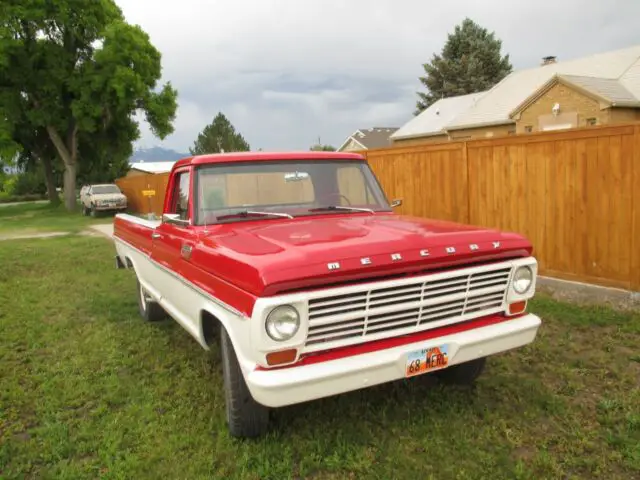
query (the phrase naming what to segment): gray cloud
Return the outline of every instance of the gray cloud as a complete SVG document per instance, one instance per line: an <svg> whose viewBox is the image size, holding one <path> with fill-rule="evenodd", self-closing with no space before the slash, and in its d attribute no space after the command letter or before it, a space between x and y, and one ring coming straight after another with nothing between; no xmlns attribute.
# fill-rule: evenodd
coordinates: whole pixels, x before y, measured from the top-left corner
<svg viewBox="0 0 640 480"><path fill-rule="evenodd" d="M449 32L467 16L496 33L503 41L503 51L509 54L516 69L536 66L544 55L556 55L563 60L640 43L640 32L635 26L640 15L640 2L633 0L590 2L579 0L521 2L490 0L450 0L444 4L414 0L303 0L230 0L214 2L203 0L117 0L129 22L140 24L163 55L163 76L178 88L180 104L175 133L163 142L153 138L144 124L142 145L160 144L186 152L200 130L220 111L224 112L254 148L269 150L307 149L320 136L323 142L338 145L355 129L376 126L399 126L411 118L424 62L441 49Z"/></svg>

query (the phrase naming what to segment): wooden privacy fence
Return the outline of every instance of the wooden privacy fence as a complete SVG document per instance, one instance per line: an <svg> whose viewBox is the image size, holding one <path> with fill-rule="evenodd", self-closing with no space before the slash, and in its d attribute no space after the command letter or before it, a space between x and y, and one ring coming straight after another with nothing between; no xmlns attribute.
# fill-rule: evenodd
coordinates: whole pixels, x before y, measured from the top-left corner
<svg viewBox="0 0 640 480"><path fill-rule="evenodd" d="M141 214L146 214L153 213L161 216L168 180L169 173L163 173L161 174L147 174L121 178L116 180L116 183L122 191L127 197L129 210ZM149 193L154 192L153 196L146 196L144 192Z"/></svg>
<svg viewBox="0 0 640 480"><path fill-rule="evenodd" d="M550 276L640 291L640 123L620 126L599 127L480 140L372 150L364 152L389 197L403 199L401 213L495 228L524 234L532 241L542 273Z"/></svg>
<svg viewBox="0 0 640 480"><path fill-rule="evenodd" d="M579 129L560 132L547 132L490 139L371 150L363 152L390 198L403 198L399 213L495 228L522 233L531 240L543 275L640 291L640 123L626 125ZM117 183L129 199L130 209L137 212L161 214L169 174L157 174L121 178ZM225 197L256 195L265 188L278 188L275 184L259 185L248 189L246 183L239 180L227 185ZM143 190L155 190L155 197L143 197Z"/></svg>

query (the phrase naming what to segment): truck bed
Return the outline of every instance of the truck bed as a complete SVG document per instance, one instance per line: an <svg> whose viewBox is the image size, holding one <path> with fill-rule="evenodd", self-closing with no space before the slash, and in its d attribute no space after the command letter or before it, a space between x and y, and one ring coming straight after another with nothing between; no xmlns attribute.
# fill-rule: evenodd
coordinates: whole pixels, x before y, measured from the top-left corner
<svg viewBox="0 0 640 480"><path fill-rule="evenodd" d="M160 224L161 220L150 220L128 214L117 214L114 219L114 236L128 243L147 254L150 254L152 245L152 233Z"/></svg>

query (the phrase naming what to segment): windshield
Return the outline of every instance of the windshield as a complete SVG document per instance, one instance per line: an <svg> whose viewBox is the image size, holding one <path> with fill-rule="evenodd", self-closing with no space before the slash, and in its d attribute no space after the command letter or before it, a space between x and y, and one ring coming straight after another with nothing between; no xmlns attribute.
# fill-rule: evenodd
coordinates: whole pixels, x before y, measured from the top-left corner
<svg viewBox="0 0 640 480"><path fill-rule="evenodd" d="M115 185L102 185L98 186L93 186L91 189L92 194L112 194L121 193L119 188Z"/></svg>
<svg viewBox="0 0 640 480"><path fill-rule="evenodd" d="M210 224L259 218L266 219L312 215L330 212L347 215L374 211L390 211L390 205L366 161L315 160L307 161L296 161L241 163L214 165L198 168L196 179L196 224Z"/></svg>

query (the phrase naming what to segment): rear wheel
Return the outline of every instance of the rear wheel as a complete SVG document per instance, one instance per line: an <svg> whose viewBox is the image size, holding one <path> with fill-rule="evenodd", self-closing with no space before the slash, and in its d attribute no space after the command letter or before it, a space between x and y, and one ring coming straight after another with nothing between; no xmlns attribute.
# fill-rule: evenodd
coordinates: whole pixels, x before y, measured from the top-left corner
<svg viewBox="0 0 640 480"><path fill-rule="evenodd" d="M471 361L452 366L440 371L435 372L435 374L443 383L455 385L472 385L482 373L486 363L486 357L482 357Z"/></svg>
<svg viewBox="0 0 640 480"><path fill-rule="evenodd" d="M142 318L148 322L154 322L162 320L166 317L166 313L158 303L154 301L142 286L137 279L138 301L139 311Z"/></svg>
<svg viewBox="0 0 640 480"><path fill-rule="evenodd" d="M220 326L221 352L225 393L226 412L227 422L230 434L235 437L251 438L260 436L267 432L269 421L269 409L254 400L245 381L230 338L224 327Z"/></svg>

